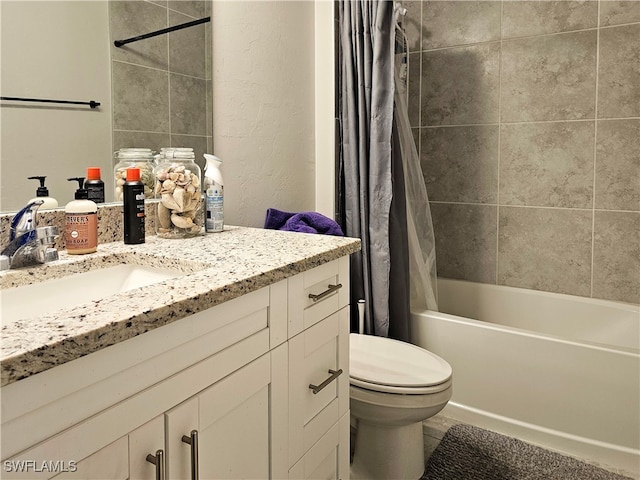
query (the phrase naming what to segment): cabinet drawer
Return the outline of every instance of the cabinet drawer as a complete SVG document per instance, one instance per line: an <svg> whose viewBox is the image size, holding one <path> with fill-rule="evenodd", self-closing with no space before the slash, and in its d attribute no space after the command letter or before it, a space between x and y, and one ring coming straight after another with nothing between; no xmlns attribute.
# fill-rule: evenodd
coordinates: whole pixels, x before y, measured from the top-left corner
<svg viewBox="0 0 640 480"><path fill-rule="evenodd" d="M350 425L348 412L322 436L289 471L289 480L327 479L344 480L349 480L350 456L349 443Z"/></svg>
<svg viewBox="0 0 640 480"><path fill-rule="evenodd" d="M288 280L288 304L289 334L290 338L344 307L349 303L349 257L343 257L297 275Z"/></svg>
<svg viewBox="0 0 640 480"><path fill-rule="evenodd" d="M289 460L291 465L299 459L349 408L348 337L349 329L348 306L335 313L291 339L289 343L289 378L290 382L289 393L290 422L289 427ZM318 387L314 393L312 386ZM333 373L342 370L342 374Z"/></svg>

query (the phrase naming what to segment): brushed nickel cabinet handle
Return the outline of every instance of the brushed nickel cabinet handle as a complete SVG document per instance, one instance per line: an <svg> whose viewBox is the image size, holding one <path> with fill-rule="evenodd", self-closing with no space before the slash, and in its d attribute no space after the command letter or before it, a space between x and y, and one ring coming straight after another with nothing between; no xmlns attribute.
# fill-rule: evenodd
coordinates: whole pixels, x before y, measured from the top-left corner
<svg viewBox="0 0 640 480"><path fill-rule="evenodd" d="M334 285L329 284L328 289L323 292L319 294L309 294L308 297L314 301L315 302L316 302L336 291L342 288L342 284L338 284Z"/></svg>
<svg viewBox="0 0 640 480"><path fill-rule="evenodd" d="M161 449L156 451L156 455L148 454L146 458L146 461L151 463L155 465L156 469L156 473L155 478L157 480L165 480L165 466L164 451Z"/></svg>
<svg viewBox="0 0 640 480"><path fill-rule="evenodd" d="M319 385L309 384L308 388L312 390L313 394L317 394L333 381L339 377L343 372L342 368L336 371L329 368L328 372L331 376L324 381Z"/></svg>
<svg viewBox="0 0 640 480"><path fill-rule="evenodd" d="M199 476L198 469L199 471L198 460L198 430L192 430L189 435L191 436L183 435L181 440L185 443L190 445L191 471L191 480L198 480Z"/></svg>

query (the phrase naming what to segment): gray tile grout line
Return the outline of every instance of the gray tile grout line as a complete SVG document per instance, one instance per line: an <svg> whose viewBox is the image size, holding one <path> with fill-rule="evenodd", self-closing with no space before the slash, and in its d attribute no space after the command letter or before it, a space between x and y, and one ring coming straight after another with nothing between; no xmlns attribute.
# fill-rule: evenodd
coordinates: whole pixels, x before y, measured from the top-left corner
<svg viewBox="0 0 640 480"><path fill-rule="evenodd" d="M595 248L595 232L596 182L597 154L598 121L596 121L594 125L593 156L592 198L591 252L590 277L590 297L594 296L594 270ZM598 118L598 103L599 77L600 29L601 0L598 3L597 19L596 48L595 82L594 107L594 115L596 119Z"/></svg>
<svg viewBox="0 0 640 480"><path fill-rule="evenodd" d="M499 55L498 110L498 141L497 164L497 180L496 199L497 201L496 216L495 268L494 279L496 285L499 285L500 247L500 178L501 156L501 133L502 117L501 113L502 101L502 89L503 45L503 27L504 5L504 0L500 3L500 34Z"/></svg>
<svg viewBox="0 0 640 480"><path fill-rule="evenodd" d="M502 38L502 27L499 39L481 41L473 43L467 43L443 46L432 48L421 48L420 52L433 52L461 48L468 48L480 45L485 45L503 42L509 42L537 38L570 34L593 31L599 30L600 28L609 29L636 25L640 25L640 22L631 22L600 27L598 18L597 26L588 28L564 31L565 32L555 32L538 34L519 37ZM502 14L501 16L501 28L502 26Z"/></svg>

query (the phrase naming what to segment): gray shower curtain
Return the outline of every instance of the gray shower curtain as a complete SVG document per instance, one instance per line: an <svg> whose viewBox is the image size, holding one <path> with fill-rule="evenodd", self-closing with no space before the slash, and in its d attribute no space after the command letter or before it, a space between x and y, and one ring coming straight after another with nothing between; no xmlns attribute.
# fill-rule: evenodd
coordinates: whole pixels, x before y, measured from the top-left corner
<svg viewBox="0 0 640 480"><path fill-rule="evenodd" d="M352 330L357 331L357 301L365 299L365 333L408 341L410 336L409 327L410 303L436 305L430 299L433 295L431 277L435 283L435 245L426 191L410 129L405 103L397 95L394 74L395 34L394 5L392 1L378 0L339 0L340 43L339 112L341 145L338 188L338 219L347 235L362 238L362 251L351 257L351 284ZM434 245L423 252L419 250L424 245L424 238ZM416 224L428 216L428 228ZM425 273L433 276L423 280L416 277ZM394 93L396 97L396 108L402 108L394 114ZM420 187L424 194L416 197L415 193ZM426 265L427 257L433 264Z"/></svg>
<svg viewBox="0 0 640 480"><path fill-rule="evenodd" d="M342 163L341 168L344 186L342 220L347 235L362 238L361 254L352 255L351 306L357 305L357 299L365 298L365 332L382 336L389 335L389 291L391 264L390 253L390 215L393 196L393 174L390 163L393 114L394 74L393 70L394 38L391 31L393 27L393 3L388 1L354 1L342 0L339 4L342 65L341 80Z"/></svg>

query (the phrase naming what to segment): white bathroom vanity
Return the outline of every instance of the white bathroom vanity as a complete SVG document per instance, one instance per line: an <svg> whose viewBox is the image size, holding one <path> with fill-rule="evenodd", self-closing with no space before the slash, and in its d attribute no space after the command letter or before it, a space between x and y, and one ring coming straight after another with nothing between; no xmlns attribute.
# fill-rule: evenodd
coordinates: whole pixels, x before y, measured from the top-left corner
<svg viewBox="0 0 640 480"><path fill-rule="evenodd" d="M349 285L349 255L360 248L359 240L246 228L229 228L222 233L177 241L148 238L146 244L133 246L119 243L100 245L97 254L72 258L64 255L54 264L2 273L0 280L2 290L121 264L142 264L183 270L179 276L96 300L80 299L73 305L30 318L2 322L2 478L53 478L116 479L349 478L349 385L348 381Z"/></svg>

